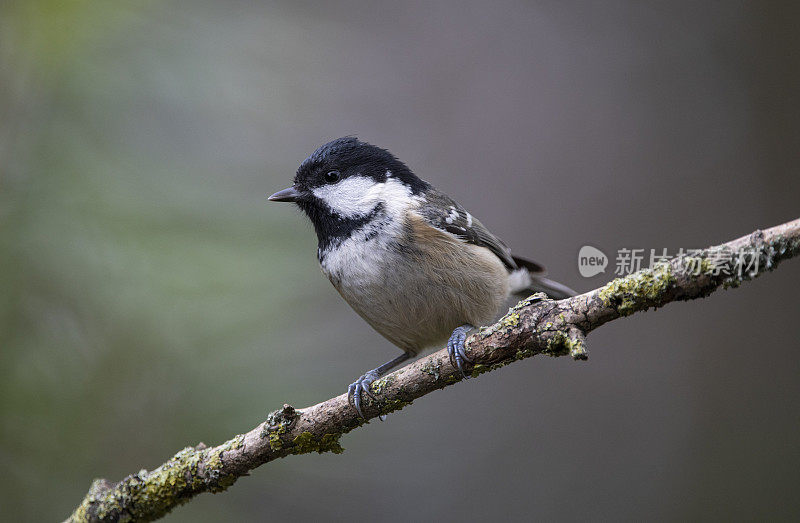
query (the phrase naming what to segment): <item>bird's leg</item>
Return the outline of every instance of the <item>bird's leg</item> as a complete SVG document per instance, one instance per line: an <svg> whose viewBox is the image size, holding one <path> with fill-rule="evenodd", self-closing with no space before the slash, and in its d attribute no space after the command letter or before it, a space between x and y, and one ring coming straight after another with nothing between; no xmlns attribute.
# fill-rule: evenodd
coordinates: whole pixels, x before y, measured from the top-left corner
<svg viewBox="0 0 800 523"><path fill-rule="evenodd" d="M410 353L404 353L396 358L366 373L348 387L348 400L358 413L360 417L365 418L361 408L362 398L362 394L365 393L372 399L376 399L370 388L371 383L378 379L390 370L411 357Z"/></svg>
<svg viewBox="0 0 800 523"><path fill-rule="evenodd" d="M447 343L447 350L451 365L459 370L464 379L468 378L464 371L463 362L473 362L465 353L465 342L468 332L475 327L470 324L465 324L456 328L451 335Z"/></svg>

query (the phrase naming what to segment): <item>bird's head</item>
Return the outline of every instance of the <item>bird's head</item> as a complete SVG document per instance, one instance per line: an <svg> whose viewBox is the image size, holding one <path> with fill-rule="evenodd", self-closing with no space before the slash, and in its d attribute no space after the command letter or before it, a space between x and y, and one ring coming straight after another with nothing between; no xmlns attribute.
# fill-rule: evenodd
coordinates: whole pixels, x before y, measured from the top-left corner
<svg viewBox="0 0 800 523"><path fill-rule="evenodd" d="M392 214L406 208L414 197L429 187L427 183L417 178L407 166L386 150L351 137L344 137L332 141L320 147L299 166L292 186L269 196L269 201L286 201L296 203L312 221L321 243L333 236L342 236L350 233L379 214Z"/></svg>

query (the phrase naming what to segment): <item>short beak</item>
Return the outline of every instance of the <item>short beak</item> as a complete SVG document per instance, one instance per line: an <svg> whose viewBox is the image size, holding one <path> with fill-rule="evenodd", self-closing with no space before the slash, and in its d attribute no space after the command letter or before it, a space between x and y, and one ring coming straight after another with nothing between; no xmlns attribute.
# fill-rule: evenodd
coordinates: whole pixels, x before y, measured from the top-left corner
<svg viewBox="0 0 800 523"><path fill-rule="evenodd" d="M268 197L268 201L291 202L295 202L299 198L300 194L293 186L288 188L280 191Z"/></svg>

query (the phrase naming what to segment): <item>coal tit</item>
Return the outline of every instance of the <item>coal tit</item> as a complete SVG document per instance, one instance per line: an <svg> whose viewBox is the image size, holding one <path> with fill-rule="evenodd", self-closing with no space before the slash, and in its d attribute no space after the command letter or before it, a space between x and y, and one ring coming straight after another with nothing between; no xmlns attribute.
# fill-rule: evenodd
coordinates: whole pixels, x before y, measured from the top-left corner
<svg viewBox="0 0 800 523"><path fill-rule="evenodd" d="M350 137L343 137L321 146L299 166L292 186L270 196L269 201L295 202L312 222L318 238L318 259L322 270L349 305L373 328L403 351L402 355L366 373L348 387L350 403L362 417L362 393L374 397L369 385L390 370L427 348L446 342L451 362L464 376L464 363L470 361L465 352L464 343L470 329L493 321L512 296L525 296L540 290L557 299L575 295L574 291L563 285L545 278L542 265L511 255L510 249L458 203L415 175L407 166L386 150Z"/></svg>

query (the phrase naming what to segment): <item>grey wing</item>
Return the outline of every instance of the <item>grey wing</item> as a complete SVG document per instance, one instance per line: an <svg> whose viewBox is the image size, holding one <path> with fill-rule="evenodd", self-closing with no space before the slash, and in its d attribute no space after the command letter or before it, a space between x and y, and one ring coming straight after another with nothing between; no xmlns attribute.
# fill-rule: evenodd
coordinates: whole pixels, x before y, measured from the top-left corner
<svg viewBox="0 0 800 523"><path fill-rule="evenodd" d="M543 266L530 260L512 255L510 249L505 243L490 232L480 221L473 217L459 204L446 195L431 188L425 195L425 200L416 211L435 228L452 233L466 242L488 248L503 262L510 272L526 272L530 279L520 287L511 291L516 294L528 294L532 292L544 292L554 299L562 299L577 294L573 290L563 284L544 278L545 270Z"/></svg>
<svg viewBox="0 0 800 523"><path fill-rule="evenodd" d="M504 264L510 270L517 270L523 260L513 257L510 249L505 243L490 232L480 221L475 218L459 204L446 195L432 188L425 195L426 200L416 211L435 227L453 234L469 243L485 247L491 250ZM533 262L525 261L524 265L538 268L533 272L540 272L544 269Z"/></svg>

